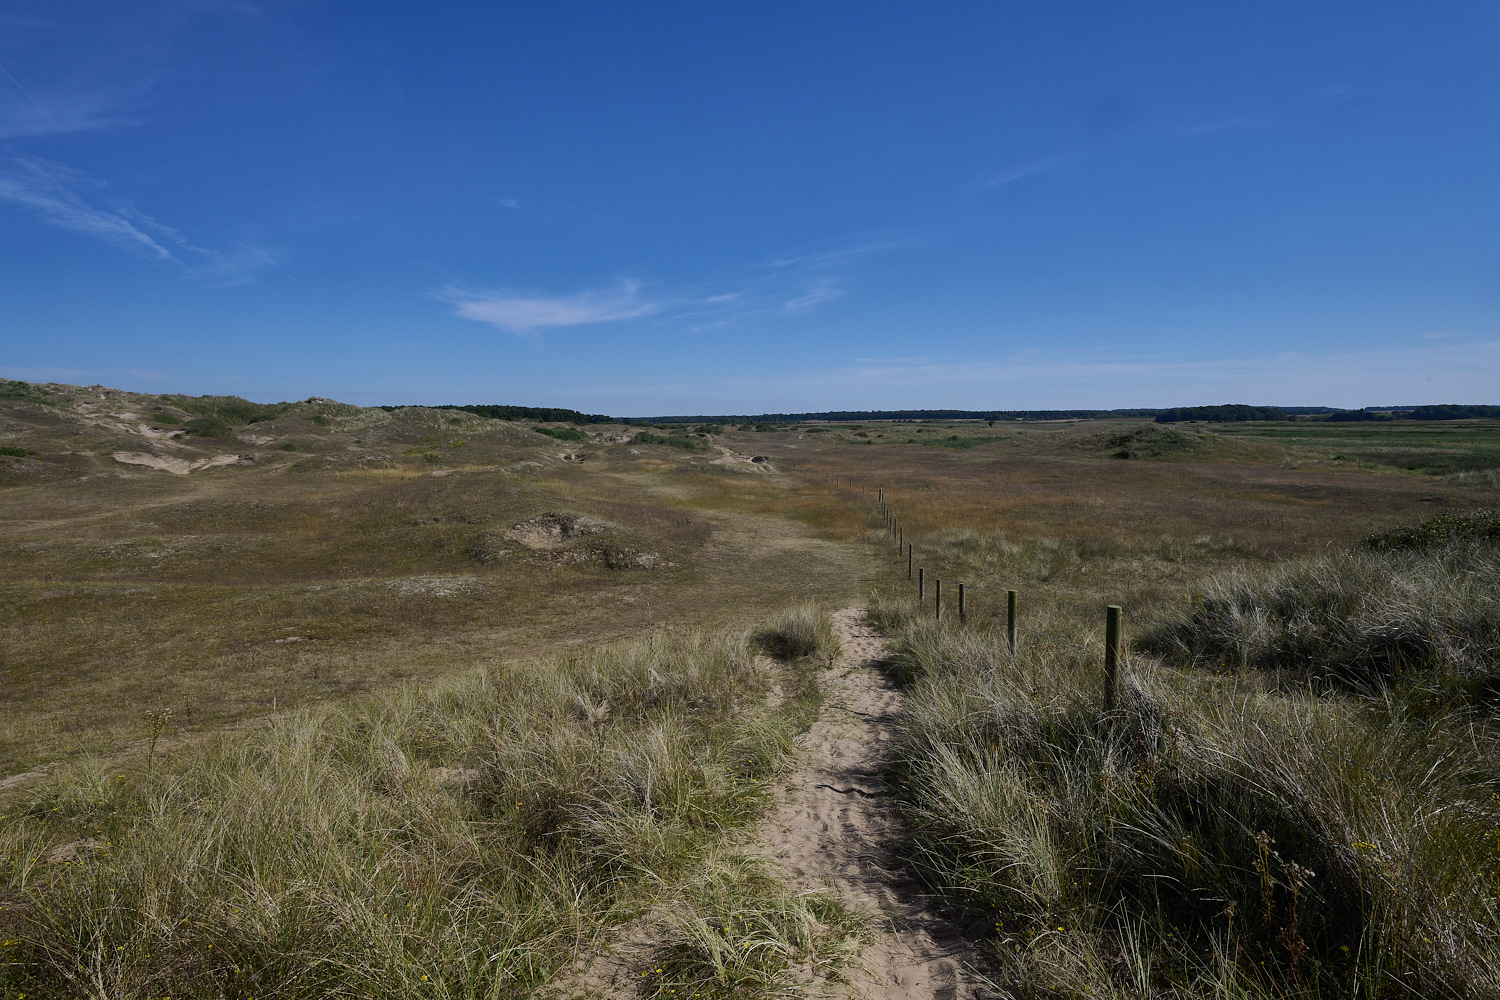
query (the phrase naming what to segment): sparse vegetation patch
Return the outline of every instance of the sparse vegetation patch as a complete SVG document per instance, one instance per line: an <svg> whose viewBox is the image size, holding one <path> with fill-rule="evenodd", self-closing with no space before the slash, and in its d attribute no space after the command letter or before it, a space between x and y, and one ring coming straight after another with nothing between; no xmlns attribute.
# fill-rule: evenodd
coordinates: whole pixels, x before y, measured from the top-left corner
<svg viewBox="0 0 1500 1000"><path fill-rule="evenodd" d="M634 443L645 445L656 444L691 451L705 450L710 446L701 438L696 438L683 435L661 435L648 431L643 431L636 434L633 439Z"/></svg>

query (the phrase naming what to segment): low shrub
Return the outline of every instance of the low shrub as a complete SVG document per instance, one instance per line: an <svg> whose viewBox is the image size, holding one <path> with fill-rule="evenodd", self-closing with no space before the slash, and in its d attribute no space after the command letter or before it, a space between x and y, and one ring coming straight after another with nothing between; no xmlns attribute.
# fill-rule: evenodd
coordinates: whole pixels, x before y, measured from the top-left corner
<svg viewBox="0 0 1500 1000"><path fill-rule="evenodd" d="M1428 551L1451 546L1478 543L1500 546L1500 508L1480 508L1462 513L1442 513L1417 525L1400 527L1366 537L1360 542L1361 547L1378 551Z"/></svg>
<svg viewBox="0 0 1500 1000"><path fill-rule="evenodd" d="M588 433L580 429L572 427L555 427L533 426L532 431L563 441L580 441L589 439Z"/></svg>
<svg viewBox="0 0 1500 1000"><path fill-rule="evenodd" d="M706 450L709 446L703 439L678 435L660 435L645 430L636 434L633 439L634 443L645 445L656 444L691 451Z"/></svg>
<svg viewBox="0 0 1500 1000"><path fill-rule="evenodd" d="M18 380L0 379L0 399L6 399L37 403L45 405L55 405L51 392L40 385Z"/></svg>
<svg viewBox="0 0 1500 1000"><path fill-rule="evenodd" d="M187 433L195 436L216 438L225 436L234 428L234 424L218 416L204 416L190 419L183 425Z"/></svg>

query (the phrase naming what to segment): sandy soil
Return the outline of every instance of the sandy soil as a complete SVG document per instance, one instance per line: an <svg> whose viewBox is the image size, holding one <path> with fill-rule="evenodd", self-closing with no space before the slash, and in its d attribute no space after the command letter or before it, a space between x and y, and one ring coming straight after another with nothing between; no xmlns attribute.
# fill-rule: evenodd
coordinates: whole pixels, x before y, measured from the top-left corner
<svg viewBox="0 0 1500 1000"><path fill-rule="evenodd" d="M864 624L862 609L850 608L837 613L834 622L844 653L824 681L824 711L804 738L808 758L787 784L782 806L759 827L756 840L802 888L834 890L846 904L877 919L879 931L861 955L862 968L850 969L850 994L874 1000L926 997L961 1000L992 995L976 970L981 961L958 932L931 908L919 883L904 871L894 852L898 826L896 808L882 775L894 717L904 698L875 667L884 655L884 641Z"/></svg>
<svg viewBox="0 0 1500 1000"><path fill-rule="evenodd" d="M979 1000L997 995L978 970L983 962L953 925L942 918L895 855L900 825L889 787L882 777L895 714L904 699L876 667L885 653L883 639L864 624L862 608L847 608L833 617L843 654L823 679L824 701L820 717L802 739L804 762L780 789L780 806L753 830L747 850L770 857L785 879L802 890L834 892L846 906L871 918L874 929L855 966L843 970L848 982L827 985L828 994L859 1000ZM614 930L542 994L556 998L618 998L639 995L641 984L636 972L671 931L662 914L647 914Z"/></svg>
<svg viewBox="0 0 1500 1000"><path fill-rule="evenodd" d="M179 475L186 475L199 469L242 463L241 455L219 455L193 460L140 452L116 452L111 455L115 461L125 464L139 465Z"/></svg>

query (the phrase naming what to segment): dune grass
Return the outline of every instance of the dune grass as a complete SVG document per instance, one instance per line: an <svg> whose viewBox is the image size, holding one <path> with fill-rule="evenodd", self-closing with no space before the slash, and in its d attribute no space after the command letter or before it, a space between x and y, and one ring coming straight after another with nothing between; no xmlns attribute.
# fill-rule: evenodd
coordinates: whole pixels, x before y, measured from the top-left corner
<svg viewBox="0 0 1500 1000"><path fill-rule="evenodd" d="M805 603L784 611L753 631L750 636L752 646L767 655L786 661L795 661L803 658L816 657L830 664L839 655L840 645L826 610L813 603Z"/></svg>
<svg viewBox="0 0 1500 1000"><path fill-rule="evenodd" d="M1103 709L1100 622L1067 608L1036 609L1013 657L1000 630L981 620L965 628L935 621L904 595L872 601L870 621L894 637L889 670L909 695L896 756L914 863L931 886L968 913L974 933L989 940L1003 986L1018 997L1212 996L1217 997L1479 997L1500 991L1500 836L1489 814L1500 763L1500 742L1487 718L1462 713L1411 712L1392 688L1377 705L1367 696L1282 686L1267 672L1212 673L1136 655L1126 664L1115 711Z"/></svg>
<svg viewBox="0 0 1500 1000"><path fill-rule="evenodd" d="M685 893L690 905L676 911L671 918L673 938L657 951L643 978L644 995L656 997L692 997L732 1000L801 995L809 979L841 980L843 966L855 962L865 929L860 918L827 892L794 892L766 873L763 865L742 857L732 857L706 867Z"/></svg>
<svg viewBox="0 0 1500 1000"><path fill-rule="evenodd" d="M1143 648L1189 661L1204 660L1217 665L1246 665L1371 692L1398 679L1472 690L1476 697L1495 686L1500 667L1500 599L1495 583L1500 567L1494 555L1466 554L1442 558L1405 554L1349 552L1298 564L1261 577L1231 577L1206 585L1199 604L1177 622L1152 628L1143 639Z"/></svg>
<svg viewBox="0 0 1500 1000"><path fill-rule="evenodd" d="M775 672L757 664L742 633L650 638L278 717L257 732L228 735L189 753L120 765L77 763L5 807L0 828L0 995L297 997L352 996L472 997L524 995L549 978L584 939L665 899L681 897L681 919L729 927L740 919L708 899L700 869L712 866L724 833L759 813L769 781L789 765L795 735L816 713L816 670L806 658ZM761 877L756 894L788 957L832 935L840 916L817 901L787 897ZM770 985L786 974L772 962L757 974ZM685 938L679 954L695 956L702 934ZM774 706L766 697L774 682L787 690Z"/></svg>

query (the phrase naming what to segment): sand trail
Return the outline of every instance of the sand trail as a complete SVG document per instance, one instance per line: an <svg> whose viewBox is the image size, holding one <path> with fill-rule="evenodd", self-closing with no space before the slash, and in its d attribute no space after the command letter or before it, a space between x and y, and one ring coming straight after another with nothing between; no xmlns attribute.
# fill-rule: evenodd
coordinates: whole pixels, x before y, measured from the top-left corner
<svg viewBox="0 0 1500 1000"><path fill-rule="evenodd" d="M819 717L802 739L803 763L778 789L779 805L752 830L744 845L745 853L767 857L784 880L802 891L832 893L847 907L870 918L872 927L856 962L842 969L843 982L807 984L809 994L864 1000L980 1000L997 994L975 970L981 962L965 938L933 909L921 886L897 859L899 824L896 805L884 776L895 716L904 699L877 667L885 654L884 640L864 623L863 608L847 608L833 615L842 655L821 678L824 698ZM575 1000L639 996L645 993L638 969L649 966L654 951L672 935L670 919L655 911L615 928L541 993L552 1000Z"/></svg>
<svg viewBox="0 0 1500 1000"><path fill-rule="evenodd" d="M756 847L773 857L799 888L831 890L847 905L876 919L877 931L860 956L860 966L847 970L849 995L877 1000L916 998L967 1000L991 994L974 968L979 959L955 927L934 912L921 887L895 857L898 817L884 774L894 718L904 698L876 667L886 652L882 638L864 623L862 609L851 608L835 613L834 623L843 652L823 681L824 703L820 717L804 737L807 759L786 784L782 805L757 828Z"/></svg>

